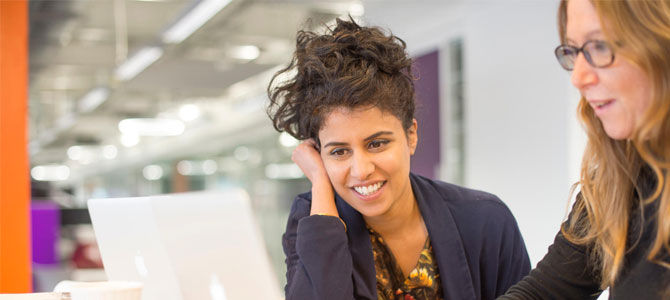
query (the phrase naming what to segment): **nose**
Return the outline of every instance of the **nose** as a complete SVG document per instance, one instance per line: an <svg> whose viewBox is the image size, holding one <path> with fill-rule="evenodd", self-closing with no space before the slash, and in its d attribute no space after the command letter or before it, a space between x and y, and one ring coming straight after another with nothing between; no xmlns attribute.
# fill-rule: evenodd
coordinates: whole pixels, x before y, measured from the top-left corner
<svg viewBox="0 0 670 300"><path fill-rule="evenodd" d="M573 70L571 76L571 80L573 85L580 90L598 82L598 78L593 66L590 65L586 59L583 53L579 53L575 60Z"/></svg>
<svg viewBox="0 0 670 300"><path fill-rule="evenodd" d="M370 175L375 171L375 166L373 162L367 153L357 152L359 153L355 153L352 157L350 169L350 175L355 179L360 180L364 180L370 177Z"/></svg>

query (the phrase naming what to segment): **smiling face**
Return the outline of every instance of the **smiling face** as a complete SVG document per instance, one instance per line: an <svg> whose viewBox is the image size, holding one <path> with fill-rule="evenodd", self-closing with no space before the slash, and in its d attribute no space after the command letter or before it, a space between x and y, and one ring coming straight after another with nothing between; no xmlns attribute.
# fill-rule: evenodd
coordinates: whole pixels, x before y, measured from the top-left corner
<svg viewBox="0 0 670 300"><path fill-rule="evenodd" d="M335 109L326 116L323 125L319 131L319 138L321 145L321 156L331 182L336 192L350 205L365 217L375 217L382 216L407 203L414 200L409 178L410 164L410 157L414 152L417 142L416 121L406 133L399 118L374 108L349 110L344 108Z"/></svg>
<svg viewBox="0 0 670 300"><path fill-rule="evenodd" d="M608 136L617 140L630 138L639 122L642 118L651 101L650 93L652 89L650 80L642 69L624 57L622 53L616 53L614 62L610 66L603 68L595 68L588 63L582 53L577 57L571 77L573 85L578 88L583 98L588 102L601 122ZM566 36L568 45L580 47L589 40L605 40L605 36L602 30L599 17L590 0L569 0L567 8L567 21Z"/></svg>

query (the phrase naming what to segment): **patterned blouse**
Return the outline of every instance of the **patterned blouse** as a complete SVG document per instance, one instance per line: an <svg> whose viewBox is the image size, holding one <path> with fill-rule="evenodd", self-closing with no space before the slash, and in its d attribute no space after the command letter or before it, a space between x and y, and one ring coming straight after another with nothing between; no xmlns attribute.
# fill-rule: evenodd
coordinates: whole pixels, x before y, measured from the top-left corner
<svg viewBox="0 0 670 300"><path fill-rule="evenodd" d="M407 278L405 278L401 269L397 263L392 253L385 243L382 237L372 229L368 227L371 240L375 263L377 286L377 294L379 300L442 300L442 290L437 262L434 260L432 247L428 236L421 252L418 262Z"/></svg>

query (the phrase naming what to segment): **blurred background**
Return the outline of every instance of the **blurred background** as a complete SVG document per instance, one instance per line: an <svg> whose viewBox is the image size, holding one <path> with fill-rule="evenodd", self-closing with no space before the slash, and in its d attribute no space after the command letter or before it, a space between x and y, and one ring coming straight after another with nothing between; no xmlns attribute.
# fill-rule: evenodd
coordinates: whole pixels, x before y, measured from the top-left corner
<svg viewBox="0 0 670 300"><path fill-rule="evenodd" d="M584 139L574 114L579 94L570 86L569 76L556 62L552 50L559 44L556 23L557 0L433 0L365 0L360 1L256 0L29 0L29 141L34 285L36 291L49 291L60 279L100 280L105 278L85 202L91 198L124 197L241 187L249 193L279 282L285 283L281 237L293 197L311 188L309 182L289 158L298 141L274 130L265 112L267 83L275 72L290 62L297 29L322 30L338 17L351 16L363 24L383 27L407 42L409 54L416 60L419 142L418 151L411 164L414 173L494 193L508 205L516 217L527 244L533 265L543 256L556 233L569 205L569 187L576 180Z"/></svg>

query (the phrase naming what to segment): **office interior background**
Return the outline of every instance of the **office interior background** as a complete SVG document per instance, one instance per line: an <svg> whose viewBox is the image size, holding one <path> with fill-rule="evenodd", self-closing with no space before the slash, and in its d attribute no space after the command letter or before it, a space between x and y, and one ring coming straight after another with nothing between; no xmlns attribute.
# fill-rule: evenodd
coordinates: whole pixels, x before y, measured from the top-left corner
<svg viewBox="0 0 670 300"><path fill-rule="evenodd" d="M35 291L49 291L59 279L90 280L104 279L93 233L86 217L87 198L125 197L241 187L249 193L270 257L281 284L286 283L281 238L293 196L309 189L309 182L289 158L298 141L274 130L265 112L267 83L275 72L290 62L297 29L322 30L337 18L351 16L363 24L381 26L403 39L416 63L419 134L419 149L412 162L412 170L422 175L497 194L513 211L525 239L533 266L545 253L569 208L569 189L576 180L585 139L575 116L578 94L570 84L569 76L556 62L552 50L559 44L556 21L558 1L510 0L417 0L310 1L304 0L99 0L29 0L29 29L28 144L31 184L32 268Z"/></svg>

